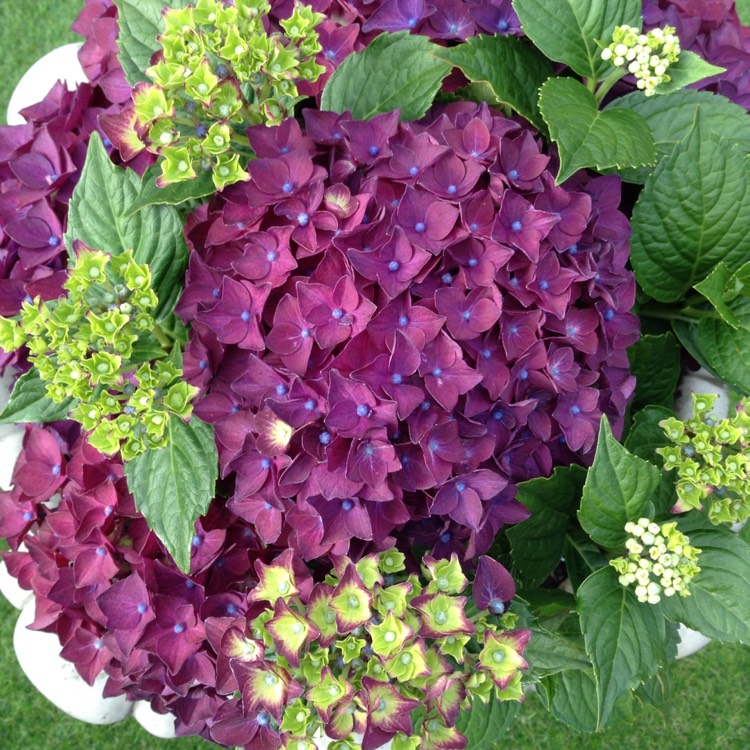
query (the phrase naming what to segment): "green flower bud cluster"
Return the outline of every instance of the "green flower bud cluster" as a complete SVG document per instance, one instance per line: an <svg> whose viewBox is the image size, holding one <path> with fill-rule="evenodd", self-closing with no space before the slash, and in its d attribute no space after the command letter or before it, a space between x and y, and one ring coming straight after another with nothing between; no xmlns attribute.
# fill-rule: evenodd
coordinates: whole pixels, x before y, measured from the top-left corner
<svg viewBox="0 0 750 750"><path fill-rule="evenodd" d="M339 750L360 748L354 734L383 731L399 750L415 750L420 747L460 747L465 740L454 726L461 710L468 709L470 699L523 700L520 671L528 666L522 656L530 631L514 629L517 615L507 612L500 616L477 611L461 593L468 584L455 554L450 561L427 558L423 577L405 573L404 555L393 549L366 556L355 564L346 557L337 561L337 568L302 601L291 562L258 563L259 585L250 592L249 601L266 601L273 611L267 610L223 638L222 648L241 687L243 703L267 711L284 747L300 747L325 731ZM274 669L273 685L267 681L268 670Z"/></svg>
<svg viewBox="0 0 750 750"><path fill-rule="evenodd" d="M683 422L673 417L659 422L666 435L673 444L656 450L664 459L665 468L677 471L676 489L678 500L672 511L678 513L693 509L701 509L708 504L707 516L714 524L744 522L750 515L750 414L750 399L744 399L737 404L735 413L731 418L717 419L711 412L718 396L711 394L693 394L693 418Z"/></svg>
<svg viewBox="0 0 750 750"><path fill-rule="evenodd" d="M166 30L159 38L162 48L161 60L147 70L146 75L155 83L137 85L134 95L134 109L137 125L150 151L160 155L162 172L158 182L162 186L192 179L200 172L211 172L217 190L249 177L239 160L252 156L244 129L255 124L276 125L289 116L296 102L300 99L296 83L300 80L315 82L325 69L314 61L321 48L316 28L325 16L297 3L290 18L280 22L283 32L266 32L270 4L265 0L236 0L232 6L217 0L198 0L195 4L183 9L167 9L164 15Z"/></svg>
<svg viewBox="0 0 750 750"><path fill-rule="evenodd" d="M147 265L136 263L131 250L115 257L83 246L66 282L67 297L47 302L38 299L24 302L20 315L13 319L0 318L0 346L7 351L26 345L29 351L29 359L46 383L46 395L57 404L75 398L75 405L68 415L90 432L89 443L103 453L111 456L121 450L124 460L130 460L147 449L162 447L168 440L167 428L172 414L186 420L192 412L191 401L199 390L180 379L182 371L166 358L145 362L137 343L151 338L155 325L153 314L158 300L151 286L151 273Z"/></svg>
<svg viewBox="0 0 750 750"><path fill-rule="evenodd" d="M616 27L613 33L613 42L601 52L601 58L612 62L615 67L622 67L635 76L637 87L642 90L646 96L652 96L659 85L671 80L667 72L670 65L678 61L680 50L680 44L674 27L666 26L662 29L654 29L643 35L636 27L625 25Z"/></svg>
<svg viewBox="0 0 750 750"><path fill-rule="evenodd" d="M676 522L658 524L646 518L640 518L637 523L628 522L624 528L630 536L625 544L629 556L612 559L609 563L620 573L619 581L624 587L635 585L635 594L641 603L657 604L661 599L662 594L668 598L676 594L684 597L690 595L688 584L700 570L697 560L701 550L690 545L688 537L678 531Z"/></svg>

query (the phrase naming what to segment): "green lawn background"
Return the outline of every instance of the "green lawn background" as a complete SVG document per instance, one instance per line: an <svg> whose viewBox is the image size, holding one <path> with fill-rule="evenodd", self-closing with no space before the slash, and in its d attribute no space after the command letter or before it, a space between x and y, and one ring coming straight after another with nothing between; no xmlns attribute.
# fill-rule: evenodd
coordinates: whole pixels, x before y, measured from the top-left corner
<svg viewBox="0 0 750 750"><path fill-rule="evenodd" d="M715 644L677 664L673 676L672 710L667 720L651 708L637 713L632 726L613 729L596 736L580 735L555 721L543 710L534 696L529 698L512 730L491 746L471 750L750 750L750 646ZM64 715L34 690L18 666L12 647L12 634L17 612L0 597L0 750L166 750L194 750L211 747L199 739L159 740L149 735L132 719L113 726L95 727L75 721ZM42 55L58 46L78 39L68 28L82 4L79 0L0 0L0 121L4 123L7 103L14 88L27 68Z"/></svg>

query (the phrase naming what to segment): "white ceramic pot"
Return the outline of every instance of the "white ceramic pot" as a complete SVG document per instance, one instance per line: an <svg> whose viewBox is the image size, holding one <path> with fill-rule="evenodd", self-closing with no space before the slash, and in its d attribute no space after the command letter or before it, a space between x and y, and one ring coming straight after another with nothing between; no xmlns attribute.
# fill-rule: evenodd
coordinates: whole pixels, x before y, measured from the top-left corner
<svg viewBox="0 0 750 750"><path fill-rule="evenodd" d="M103 673L96 679L93 686L89 686L76 671L74 665L60 657L61 646L55 634L29 630L27 626L34 620L35 603L31 600L24 607L19 616L14 632L13 643L19 664L34 687L60 710L74 718L87 723L102 725L117 723L129 716L133 709L133 704L124 697L104 698L102 694L107 678Z"/></svg>
<svg viewBox="0 0 750 750"><path fill-rule="evenodd" d="M132 716L143 729L154 736L163 739L176 739L175 726L175 718L173 714L160 714L154 711L147 701L137 701L134 705Z"/></svg>
<svg viewBox="0 0 750 750"><path fill-rule="evenodd" d="M12 94L7 111L7 125L23 124L25 120L19 113L23 109L42 100L55 83L59 80L63 80L69 90L74 90L78 84L88 81L78 59L77 54L82 45L78 43L72 43L56 48L38 60L24 75Z"/></svg>

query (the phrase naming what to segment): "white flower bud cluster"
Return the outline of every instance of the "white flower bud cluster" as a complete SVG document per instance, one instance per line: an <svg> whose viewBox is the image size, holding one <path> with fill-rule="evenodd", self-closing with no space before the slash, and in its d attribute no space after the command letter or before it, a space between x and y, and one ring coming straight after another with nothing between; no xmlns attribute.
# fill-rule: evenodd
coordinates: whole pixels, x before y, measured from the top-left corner
<svg viewBox="0 0 750 750"><path fill-rule="evenodd" d="M669 66L677 61L681 50L679 40L675 33L675 28L667 26L663 29L654 29L645 34L640 33L637 28L625 25L616 27L613 33L613 42L601 52L602 60L609 60L617 67L624 67L637 78L636 85L648 96L653 95L657 86L670 80L667 70Z"/></svg>
<svg viewBox="0 0 750 750"><path fill-rule="evenodd" d="M628 522L624 528L630 536L625 544L629 556L614 559L609 562L620 574L619 581L623 586L635 586L635 594L641 603L658 604L662 595L670 597L676 594L689 596L688 583L700 570L696 563L700 550L690 545L688 537L678 531L674 522L660 525L646 518L640 518L637 523Z"/></svg>

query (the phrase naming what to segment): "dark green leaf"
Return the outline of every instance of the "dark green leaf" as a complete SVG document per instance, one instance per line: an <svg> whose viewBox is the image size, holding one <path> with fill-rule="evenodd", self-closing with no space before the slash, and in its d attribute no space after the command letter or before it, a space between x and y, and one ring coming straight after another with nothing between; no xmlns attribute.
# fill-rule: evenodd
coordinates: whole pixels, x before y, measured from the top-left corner
<svg viewBox="0 0 750 750"><path fill-rule="evenodd" d="M182 291L183 279L187 263L187 250L184 239L182 222L176 210L168 206L148 206L130 217L130 208L138 197L142 181L134 171L117 167L111 162L98 134L94 132L91 137L81 178L70 201L65 242L70 251L76 238L94 249L116 255L133 248L135 259L139 262L148 264L151 270L154 290L159 298L157 317L162 319L168 316Z"/></svg>
<svg viewBox="0 0 750 750"><path fill-rule="evenodd" d="M743 394L750 395L750 297L740 297L730 304L731 311L737 318L741 327L736 329L719 319L702 319L698 325L696 335L697 345L710 368L722 380Z"/></svg>
<svg viewBox="0 0 750 750"><path fill-rule="evenodd" d="M135 200L129 205L128 216L147 206L156 205L178 205L189 201L203 198L214 194L216 190L210 171L201 173L194 179L184 182L173 183L163 187L158 187L155 180L161 173L161 168L157 166L151 166L143 175L139 192Z"/></svg>
<svg viewBox="0 0 750 750"><path fill-rule="evenodd" d="M682 50L677 62L671 65L668 70L671 81L659 85L656 90L657 94L667 95L691 84L725 72L725 68L715 66L709 63L698 55L688 50Z"/></svg>
<svg viewBox="0 0 750 750"><path fill-rule="evenodd" d="M698 558L698 564L701 570L689 584L690 597L675 596L664 599L664 608L669 618L681 622L713 639L725 642L750 643L750 544L738 535L723 526L714 526L699 512L691 512L678 518L678 529L689 537L690 544L702 550Z"/></svg>
<svg viewBox="0 0 750 750"><path fill-rule="evenodd" d="M29 423L44 423L68 419L68 412L73 409L78 402L73 397L57 404L46 396L46 384L40 378L37 370L33 369L19 377L14 387L7 405L0 415L0 424Z"/></svg>
<svg viewBox="0 0 750 750"><path fill-rule="evenodd" d="M689 323L682 320L672 320L672 328L680 343L687 351L699 364L702 367L708 371L715 377L720 377L713 370L699 347L697 332L698 326L693 323Z"/></svg>
<svg viewBox="0 0 750 750"><path fill-rule="evenodd" d="M436 47L433 53L441 59L460 69L470 81L489 85L497 101L506 104L542 131L546 133L546 127L538 106L538 93L540 86L554 73L549 62L535 49L524 40L511 36L490 36L480 35L454 47Z"/></svg>
<svg viewBox="0 0 750 750"><path fill-rule="evenodd" d="M218 475L218 458L212 427L193 416L188 424L173 415L169 422L169 441L166 447L148 451L124 465L129 488L134 497L137 509L145 517L150 529L155 532L182 571L189 572L192 542L195 532L195 522L206 513L214 497L216 480Z"/></svg>
<svg viewBox="0 0 750 750"><path fill-rule="evenodd" d="M548 58L566 64L582 77L601 77L600 73L610 68L610 64L601 60L601 48L597 43L597 39L608 45L615 26L625 24L641 27L641 0L635 0L548 0L513 0L513 6L520 19L524 32Z"/></svg>
<svg viewBox="0 0 750 750"><path fill-rule="evenodd" d="M132 354L129 360L135 363L145 362L161 358L167 356L167 352L155 337L149 331L138 333L138 339L134 342Z"/></svg>
<svg viewBox="0 0 750 750"><path fill-rule="evenodd" d="M686 140L677 146L670 157L663 159L646 183L633 212L631 258L638 282L649 295L663 302L677 301L693 286L705 278L717 263L724 261L732 270L747 260L747 238L750 233L750 160L736 147L731 147L706 130L699 107L696 127Z"/></svg>
<svg viewBox="0 0 750 750"><path fill-rule="evenodd" d="M722 138L726 144L737 143L745 150L750 150L750 120L745 109L722 96L710 92L686 89L677 91L666 96L646 96L641 92L635 92L615 99L605 109L625 108L636 112L646 120L653 133L655 142L658 162L672 153L676 145L687 137L694 125L697 111L700 106L702 126L706 133L712 133ZM647 167L617 171L627 181L643 184L654 169Z"/></svg>
<svg viewBox="0 0 750 750"><path fill-rule="evenodd" d="M150 64L150 57L160 48L156 38L163 30L162 10L166 7L177 8L187 7L194 0L115 0L118 12L119 33L118 37L119 59L129 83L133 86L140 81L147 81L144 72Z"/></svg>
<svg viewBox="0 0 750 750"><path fill-rule="evenodd" d="M549 128L550 136L558 145L560 157L560 167L557 178L558 185L581 168L589 167L597 169L631 167L655 163L656 155L652 133L645 120L635 112L624 109L599 110L593 95L583 84L571 78L551 78L541 87L539 103L540 110Z"/></svg>
<svg viewBox="0 0 750 750"><path fill-rule="evenodd" d="M592 574L578 589L577 596L586 650L592 661L597 684L598 727L602 727L607 721L618 697L657 673L659 665L666 662L666 627L664 617L655 606L640 603L631 589L620 585L616 571L608 566Z"/></svg>
<svg viewBox="0 0 750 750"><path fill-rule="evenodd" d="M570 515L577 510L586 473L582 467L572 466L564 468L556 468L551 477L533 479L520 484L517 497L531 511L531 517L526 521L507 530L507 536L511 544L513 561L518 570L532 586L543 582L558 565L563 552L565 537L570 521Z"/></svg>
<svg viewBox="0 0 750 750"><path fill-rule="evenodd" d="M670 408L674 405L676 387L681 374L680 357L680 347L674 335L670 332L660 335L644 335L632 346L627 350L632 372L636 377L637 382L635 395L632 405L632 409L639 409L648 405L662 406Z"/></svg>
<svg viewBox="0 0 750 750"><path fill-rule="evenodd" d="M578 518L583 528L596 543L607 548L616 549L624 545L627 537L624 527L628 521L633 521L644 515L649 515L651 498L660 482L661 474L657 467L629 453L613 436L606 417L602 417L594 462L588 473L584 487L582 500Z"/></svg>
<svg viewBox="0 0 750 750"><path fill-rule="evenodd" d="M591 662L584 650L569 640L540 628L531 628L532 636L524 653L524 657L529 664L534 676L541 677L567 670L586 670L591 668Z"/></svg>
<svg viewBox="0 0 750 750"><path fill-rule="evenodd" d="M349 55L329 79L322 94L321 109L342 113L349 110L355 119L367 119L383 113L399 109L401 120L408 121L420 119L431 105L444 79L450 72L451 66L430 53L436 47L423 35L410 35L407 30L394 33L384 33L377 37L361 52Z"/></svg>
<svg viewBox="0 0 750 750"><path fill-rule="evenodd" d="M735 6L740 21L742 25L746 26L750 25L750 0L736 0Z"/></svg>
<svg viewBox="0 0 750 750"><path fill-rule="evenodd" d="M674 415L674 411L658 406L647 406L635 414L633 418L633 424L624 443L625 448L636 456L659 466L663 466L663 458L655 452L656 448L663 447L670 444L663 430L657 423Z"/></svg>
<svg viewBox="0 0 750 750"><path fill-rule="evenodd" d="M501 741L501 737L510 728L519 712L521 704L516 701L499 701L491 699L487 705L474 698L470 710L465 710L460 713L456 723L456 729L468 739L467 748L489 748Z"/></svg>
<svg viewBox="0 0 750 750"><path fill-rule="evenodd" d="M608 559L597 545L588 538L579 528L567 534L564 554L566 566L572 588L576 590L590 574L603 567L608 565Z"/></svg>

